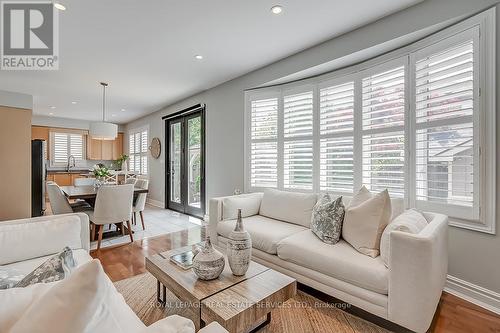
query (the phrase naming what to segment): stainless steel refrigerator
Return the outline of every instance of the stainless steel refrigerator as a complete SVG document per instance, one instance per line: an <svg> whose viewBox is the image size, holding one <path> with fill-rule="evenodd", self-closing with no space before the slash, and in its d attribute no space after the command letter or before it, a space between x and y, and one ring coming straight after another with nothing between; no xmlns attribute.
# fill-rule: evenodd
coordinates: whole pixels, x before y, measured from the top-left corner
<svg viewBox="0 0 500 333"><path fill-rule="evenodd" d="M31 151L32 155L32 202L32 217L41 216L44 214L45 208L45 191L46 169L46 162L44 154L46 150L45 146L46 144L46 140L32 140L32 147Z"/></svg>

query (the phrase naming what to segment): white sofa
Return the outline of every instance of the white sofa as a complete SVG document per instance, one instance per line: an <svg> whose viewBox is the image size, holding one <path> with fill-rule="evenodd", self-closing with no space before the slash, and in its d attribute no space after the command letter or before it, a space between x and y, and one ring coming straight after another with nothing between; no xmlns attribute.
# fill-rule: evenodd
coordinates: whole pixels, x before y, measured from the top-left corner
<svg viewBox="0 0 500 333"><path fill-rule="evenodd" d="M89 254L90 245L89 238L89 223L88 216L82 213L77 213L0 222L0 265L5 268L13 268L26 275L53 255L59 252L66 246L71 247L76 264L80 266L92 260ZM128 306L123 297L112 285L110 280L105 277L111 285L111 294L107 300L113 300L106 305L111 313L120 325L127 328L127 332L148 332L147 328ZM0 333L8 332L14 321L19 315L14 313L13 309L21 307L21 303L14 306L13 302L21 302L34 296L30 295L26 296L28 289L13 288L0 291ZM181 327L191 320L177 316L170 316L155 323L154 331L174 332L176 327ZM198 332L205 333L222 333L228 332L217 323L213 322ZM26 287L33 291L33 295L42 293L58 282L39 284ZM105 329L107 323L91 323L96 327L101 327ZM187 333L184 326L183 333ZM48 327L46 331L52 331ZM97 333L94 329L92 333Z"/></svg>
<svg viewBox="0 0 500 333"><path fill-rule="evenodd" d="M356 251L352 246L342 239L335 245L324 244L309 228L311 213L317 197L312 200L306 194L281 192L273 191L274 195L269 198L267 194L257 193L211 199L209 205L209 221L208 232L213 242L224 248L230 232L234 227L235 208L243 208L245 217L243 221L245 229L251 234L253 246L252 256L255 261L295 278L301 283L346 302L380 317L417 332L424 332L429 328L444 286L447 270L447 216L431 213L423 213L429 224L417 235L394 230L390 235L390 243L389 270L380 257L372 258ZM404 211L404 203L402 199L392 199L393 219ZM344 196L343 200L347 208L350 198Z"/></svg>

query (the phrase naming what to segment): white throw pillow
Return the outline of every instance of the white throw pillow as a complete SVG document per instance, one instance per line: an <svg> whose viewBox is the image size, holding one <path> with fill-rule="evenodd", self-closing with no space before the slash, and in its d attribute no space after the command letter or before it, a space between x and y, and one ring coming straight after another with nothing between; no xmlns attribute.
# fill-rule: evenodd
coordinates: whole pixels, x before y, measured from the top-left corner
<svg viewBox="0 0 500 333"><path fill-rule="evenodd" d="M56 217L52 220L45 221L2 225L0 222L0 265L3 265L15 262L58 253L67 246L73 249L81 248L81 224L79 216L65 216L63 217ZM50 239L50 242L40 242L40 239Z"/></svg>
<svg viewBox="0 0 500 333"><path fill-rule="evenodd" d="M317 194L311 194L282 191L271 189L267 189L264 193L260 207L259 214L271 218L299 225L310 228L311 222L312 211L317 201Z"/></svg>
<svg viewBox="0 0 500 333"><path fill-rule="evenodd" d="M53 333L84 332L98 310L100 309L109 287L103 269L98 260L93 260L78 268L69 278L56 283L46 292L35 300L31 304L20 318L13 326L9 333L22 333L26 332L35 333L42 333L49 332Z"/></svg>
<svg viewBox="0 0 500 333"><path fill-rule="evenodd" d="M372 257L377 257L379 254L381 236L385 228L390 221L392 211L391 206L391 202L387 189L375 195L373 195L363 186L357 194L353 197L347 210L346 210L342 232L342 237L359 252Z"/></svg>
<svg viewBox="0 0 500 333"><path fill-rule="evenodd" d="M413 234L417 234L425 228L429 224L425 218L421 213L413 209L411 209L404 212L395 218L385 229L382 235L380 245L380 254L385 266L389 268L390 258L390 233L395 230L409 233Z"/></svg>
<svg viewBox="0 0 500 333"><path fill-rule="evenodd" d="M238 209L242 209L242 217L247 217L259 214L260 204L261 206L262 194L260 193L253 194L247 194L225 198L224 197L222 205L223 207L223 220L237 219L237 213Z"/></svg>

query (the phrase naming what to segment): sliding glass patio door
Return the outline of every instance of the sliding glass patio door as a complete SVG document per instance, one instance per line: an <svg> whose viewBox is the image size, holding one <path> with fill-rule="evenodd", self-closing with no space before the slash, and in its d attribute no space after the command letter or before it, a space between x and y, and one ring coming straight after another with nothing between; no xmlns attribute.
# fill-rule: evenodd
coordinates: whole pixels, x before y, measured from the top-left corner
<svg viewBox="0 0 500 333"><path fill-rule="evenodd" d="M199 110L167 119L166 124L166 132L168 145L167 164L166 173L167 185L166 189L167 195L167 208L202 218L205 212L204 155L204 127L203 110Z"/></svg>

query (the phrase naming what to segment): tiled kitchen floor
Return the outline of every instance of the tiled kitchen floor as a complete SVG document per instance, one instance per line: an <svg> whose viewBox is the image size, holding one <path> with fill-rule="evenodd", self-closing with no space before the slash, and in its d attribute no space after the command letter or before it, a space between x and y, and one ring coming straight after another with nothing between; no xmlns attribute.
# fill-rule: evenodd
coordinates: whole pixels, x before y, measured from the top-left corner
<svg viewBox="0 0 500 333"><path fill-rule="evenodd" d="M139 214L137 214L137 224L132 226L134 232L133 239L137 240L183 230L204 225L205 222L196 218L169 210L148 205L147 204L144 213L145 230L143 232ZM101 248L121 244L129 243L130 239L128 235L109 238L104 238L101 244ZM91 249L96 249L97 246L97 242L91 242Z"/></svg>

